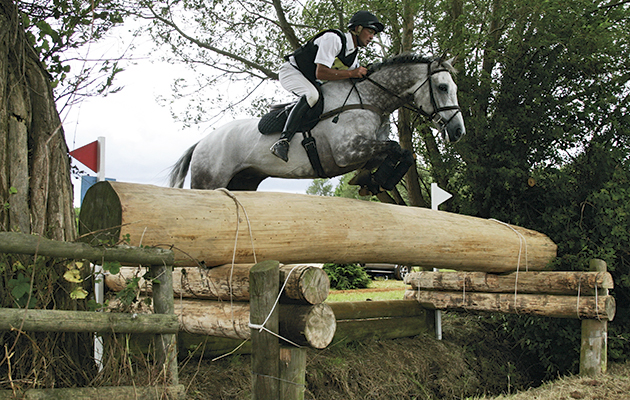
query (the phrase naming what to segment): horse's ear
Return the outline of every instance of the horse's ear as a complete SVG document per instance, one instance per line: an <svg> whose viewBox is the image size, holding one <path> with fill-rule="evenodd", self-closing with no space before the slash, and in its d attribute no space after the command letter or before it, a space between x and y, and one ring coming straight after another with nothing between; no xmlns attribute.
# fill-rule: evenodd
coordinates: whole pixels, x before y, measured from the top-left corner
<svg viewBox="0 0 630 400"><path fill-rule="evenodd" d="M454 65L457 61L459 56L457 55L456 55L450 59L447 60L447 64L448 62L451 66L455 66Z"/></svg>

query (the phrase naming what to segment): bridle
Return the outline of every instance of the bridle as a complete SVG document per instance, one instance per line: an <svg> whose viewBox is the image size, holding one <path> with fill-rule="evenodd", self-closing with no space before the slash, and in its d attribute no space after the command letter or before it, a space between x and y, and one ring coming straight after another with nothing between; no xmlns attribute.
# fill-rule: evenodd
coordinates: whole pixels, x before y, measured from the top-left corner
<svg viewBox="0 0 630 400"><path fill-rule="evenodd" d="M435 74L443 72L451 72L447 69L442 67L435 70L431 69L432 62L428 62L428 72L425 81L418 86L412 94L411 99L415 98L415 95L427 82L429 87L430 101L433 109L433 113L428 113L420 107L410 104L411 100L405 99L386 87L367 76L364 79L370 82L387 93L405 102L403 108L413 111L429 119L435 123L440 125L445 126L459 113L461 113L461 108L457 105L439 107L435 98L434 90L431 78ZM449 119L445 121L440 114L443 111L449 111L452 110L458 110Z"/></svg>

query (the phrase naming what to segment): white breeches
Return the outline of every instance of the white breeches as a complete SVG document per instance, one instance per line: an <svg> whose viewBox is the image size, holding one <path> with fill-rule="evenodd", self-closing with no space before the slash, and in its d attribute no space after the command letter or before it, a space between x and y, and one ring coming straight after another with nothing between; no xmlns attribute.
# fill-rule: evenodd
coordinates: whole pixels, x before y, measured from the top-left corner
<svg viewBox="0 0 630 400"><path fill-rule="evenodd" d="M313 84L296 68L286 61L281 67L279 71L279 80L282 86L288 91L295 94L299 97L306 96L307 102L311 108L316 104L319 98L319 93Z"/></svg>

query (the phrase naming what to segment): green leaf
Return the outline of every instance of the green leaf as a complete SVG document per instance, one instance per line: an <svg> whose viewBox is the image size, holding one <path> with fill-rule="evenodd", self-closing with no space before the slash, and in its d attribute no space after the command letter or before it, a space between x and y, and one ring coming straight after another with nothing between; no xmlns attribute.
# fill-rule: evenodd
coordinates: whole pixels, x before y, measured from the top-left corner
<svg viewBox="0 0 630 400"><path fill-rule="evenodd" d="M119 273L122 266L119 262L105 262L103 266L103 270L115 275Z"/></svg>
<svg viewBox="0 0 630 400"><path fill-rule="evenodd" d="M80 283L84 281L81 277L81 272L77 269L72 269L67 271L66 271L63 276L66 281L76 283Z"/></svg>
<svg viewBox="0 0 630 400"><path fill-rule="evenodd" d="M77 287L70 293L70 297L73 299L84 299L88 296L88 292L84 289L81 287Z"/></svg>

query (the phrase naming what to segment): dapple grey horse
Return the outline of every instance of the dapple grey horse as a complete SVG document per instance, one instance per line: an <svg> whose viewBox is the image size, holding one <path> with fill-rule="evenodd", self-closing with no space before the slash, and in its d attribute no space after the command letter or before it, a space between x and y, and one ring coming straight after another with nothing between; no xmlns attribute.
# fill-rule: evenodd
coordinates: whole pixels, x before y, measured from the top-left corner
<svg viewBox="0 0 630 400"><path fill-rule="evenodd" d="M258 129L259 118L236 120L215 130L185 152L172 168L170 175L170 186L182 187L189 168L191 172L191 189L203 189L256 190L261 182L268 177L291 178L317 178L324 174L329 177L341 175L357 169L368 170L382 166L373 174L369 173L359 184L373 191L383 190L378 186L389 190L399 181L412 163L411 153L402 150L396 141L389 140L389 114L407 104L415 104L414 109L432 120L446 142L457 142L465 133L464 121L457 100L457 86L452 77L452 60L428 59L413 54L395 57L370 67L367 78L359 81L344 80L325 83L321 86L324 102L323 119L310 131L316 142L321 168L319 174L311 163L304 148L299 145L299 134L293 138L289 153L289 162L284 162L268 151L277 138L278 134L262 135ZM382 168L387 163L390 168Z"/></svg>

